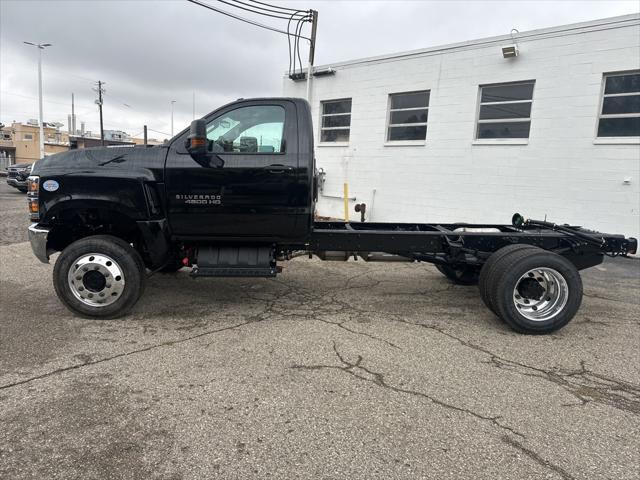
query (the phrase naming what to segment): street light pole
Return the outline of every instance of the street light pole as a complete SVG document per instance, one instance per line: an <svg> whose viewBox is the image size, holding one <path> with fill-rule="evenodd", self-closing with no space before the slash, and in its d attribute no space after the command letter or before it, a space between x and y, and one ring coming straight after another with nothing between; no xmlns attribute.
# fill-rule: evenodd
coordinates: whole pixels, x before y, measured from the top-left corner
<svg viewBox="0 0 640 480"><path fill-rule="evenodd" d="M36 44L29 42L24 41L25 44L37 47L38 49L38 88L39 110L39 136L40 158L44 158L44 137L43 114L43 105L42 82L42 51L47 47L52 46L52 44L44 43L46 44Z"/></svg>
<svg viewBox="0 0 640 480"><path fill-rule="evenodd" d="M173 100L171 102L171 137L175 136L174 135L174 105L176 102L177 101Z"/></svg>

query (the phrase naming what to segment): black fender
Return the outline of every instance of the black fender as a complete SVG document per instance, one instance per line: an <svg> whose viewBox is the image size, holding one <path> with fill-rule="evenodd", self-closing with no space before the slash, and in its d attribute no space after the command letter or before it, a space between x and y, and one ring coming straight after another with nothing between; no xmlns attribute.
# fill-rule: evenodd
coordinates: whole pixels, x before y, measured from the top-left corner
<svg viewBox="0 0 640 480"><path fill-rule="evenodd" d="M57 180L60 186L56 192L40 191L40 224L53 227L50 243L51 249L62 249L70 242L83 235L91 234L95 231L103 231L103 227L97 228L104 218L109 218L112 225L107 233L118 235L110 229L119 230L119 226L123 227L123 232L131 232L121 237L129 242L138 235L142 243L140 252L146 260L146 265L153 269L160 267L165 263L170 250L170 234L167 220L164 215L162 184L148 181L148 177L135 176L103 177L88 175L67 175ZM71 233L70 220L74 226L81 225L80 232ZM138 233L133 236L129 234L135 230ZM88 218L99 219L92 223Z"/></svg>

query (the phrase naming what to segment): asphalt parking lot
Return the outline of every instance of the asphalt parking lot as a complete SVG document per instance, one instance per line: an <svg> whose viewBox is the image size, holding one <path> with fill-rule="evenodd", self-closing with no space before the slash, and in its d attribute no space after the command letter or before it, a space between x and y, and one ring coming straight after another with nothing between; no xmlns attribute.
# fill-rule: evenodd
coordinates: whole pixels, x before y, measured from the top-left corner
<svg viewBox="0 0 640 480"><path fill-rule="evenodd" d="M512 333L483 306L476 288L451 285L433 268L424 264L290 261L277 279L190 279L187 272L150 278L145 295L131 314L121 320L93 321L73 317L57 300L51 282L52 266L40 264L32 255L23 230L27 225L25 196L0 183L0 265L1 283L0 346L0 479L117 479L292 478L317 479L526 479L637 479L640 453L640 261L620 259L584 272L585 296L580 313L564 330L548 336L525 336Z"/></svg>

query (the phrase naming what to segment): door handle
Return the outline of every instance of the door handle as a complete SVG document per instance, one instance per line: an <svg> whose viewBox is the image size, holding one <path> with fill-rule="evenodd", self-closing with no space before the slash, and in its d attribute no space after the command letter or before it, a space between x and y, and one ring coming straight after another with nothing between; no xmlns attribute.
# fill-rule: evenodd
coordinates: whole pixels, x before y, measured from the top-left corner
<svg viewBox="0 0 640 480"><path fill-rule="evenodd" d="M290 166L288 166L281 164L273 164L266 167L264 168L270 173L277 174L281 174L293 172L294 168Z"/></svg>

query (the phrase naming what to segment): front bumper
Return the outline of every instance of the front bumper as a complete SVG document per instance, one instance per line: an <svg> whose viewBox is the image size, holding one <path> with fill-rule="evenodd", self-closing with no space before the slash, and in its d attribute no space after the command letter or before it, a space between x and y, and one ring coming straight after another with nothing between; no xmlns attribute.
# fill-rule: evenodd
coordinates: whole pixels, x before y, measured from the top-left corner
<svg viewBox="0 0 640 480"><path fill-rule="evenodd" d="M49 263L49 254L47 250L47 239L49 232L49 228L42 227L37 224L33 224L28 227L28 236L33 252L38 259L39 260L44 263Z"/></svg>
<svg viewBox="0 0 640 480"><path fill-rule="evenodd" d="M6 181L8 185L9 185L16 188L22 188L26 189L27 187L27 180L20 180L14 177L8 177Z"/></svg>

